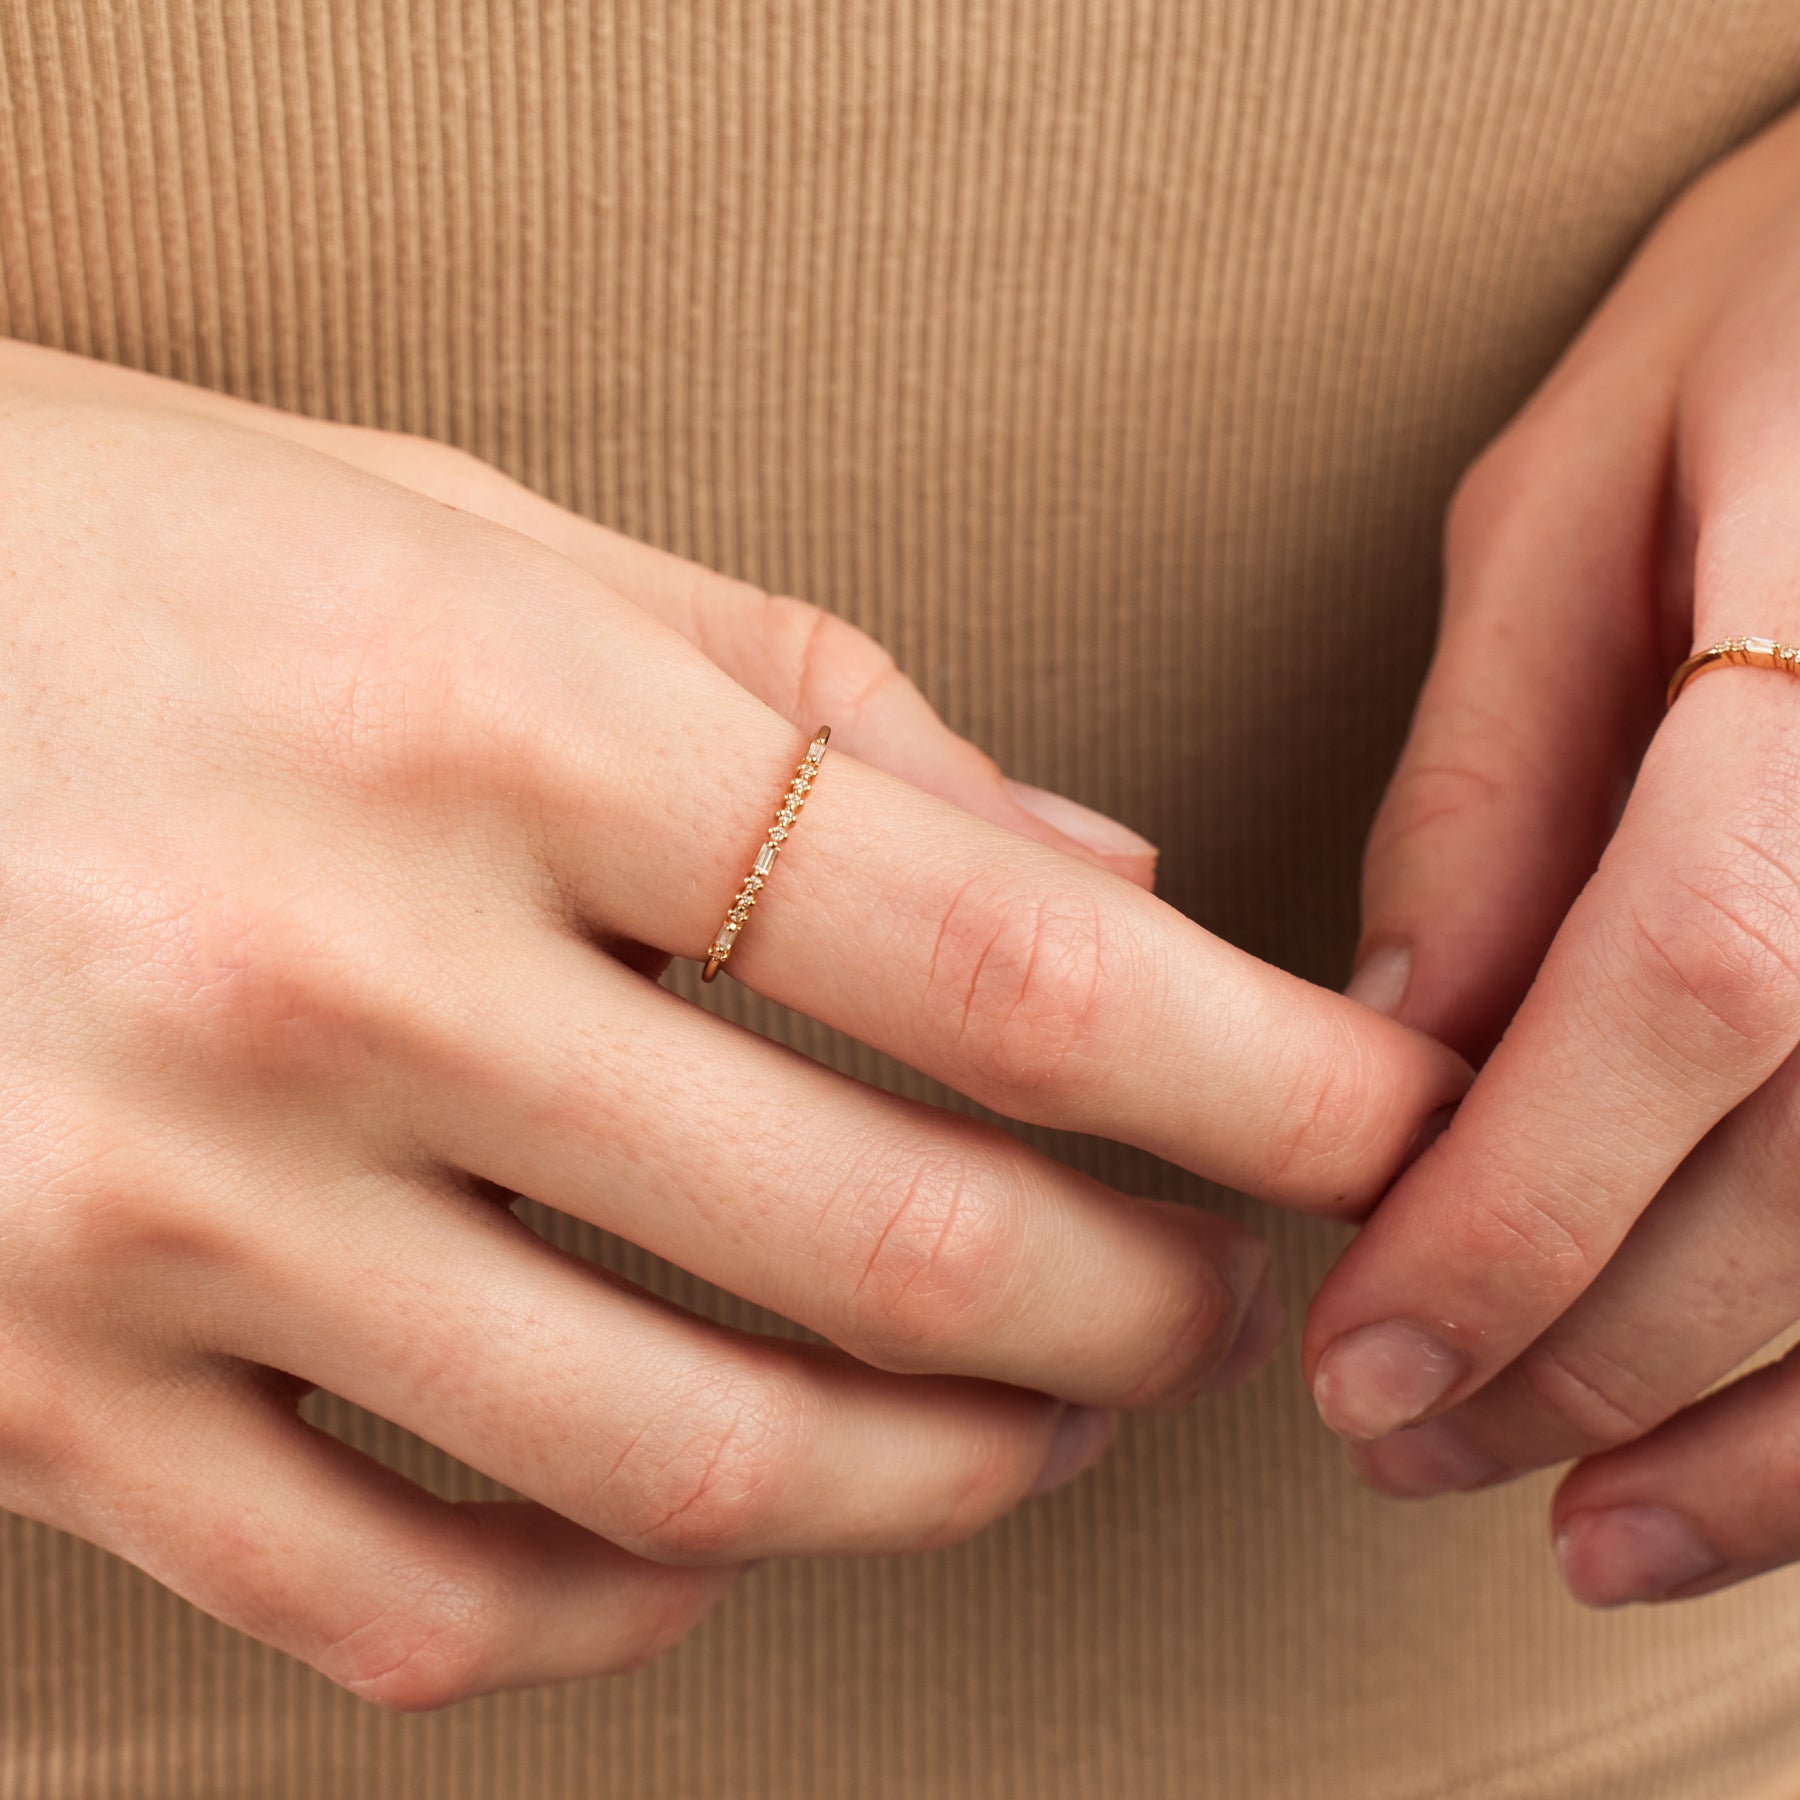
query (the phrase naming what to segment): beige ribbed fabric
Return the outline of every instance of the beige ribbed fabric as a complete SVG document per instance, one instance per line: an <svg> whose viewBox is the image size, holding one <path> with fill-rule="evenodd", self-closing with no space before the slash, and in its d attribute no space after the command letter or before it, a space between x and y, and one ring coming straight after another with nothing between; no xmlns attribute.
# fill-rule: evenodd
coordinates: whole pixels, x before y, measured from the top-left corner
<svg viewBox="0 0 1800 1800"><path fill-rule="evenodd" d="M1259 955L1336 984L1354 939L1356 854L1424 665L1436 610L1436 528L1454 474L1535 383L1664 202L1692 174L1800 93L1800 10L1786 0L723 0L5 0L0 5L0 330L303 410L450 438L595 518L845 613L884 640L950 719L1019 775L1115 813L1162 845L1161 893ZM1544 1542L1548 1480L1409 1508L1358 1491L1302 1395L1291 1347L1247 1393L1176 1418L1134 1419L1099 1472L957 1549L914 1559L766 1566L681 1650L641 1674L398 1717L366 1707L74 1538L0 1520L0 1795L9 1800L812 1800L1436 1800L1768 1800L1800 1793L1800 1578L1787 1574L1680 1608L1593 1616L1562 1597ZM939 1099L930 1084L683 963L682 991L871 1079ZM316 1395L308 1411L447 1494L498 1490L381 1422ZM1032 1139L1122 1187L1243 1206L1148 1156L1039 1131ZM1298 1307L1342 1241L1330 1228L1268 1215L1284 1289ZM541 1228L729 1318L747 1310L544 1213Z"/></svg>

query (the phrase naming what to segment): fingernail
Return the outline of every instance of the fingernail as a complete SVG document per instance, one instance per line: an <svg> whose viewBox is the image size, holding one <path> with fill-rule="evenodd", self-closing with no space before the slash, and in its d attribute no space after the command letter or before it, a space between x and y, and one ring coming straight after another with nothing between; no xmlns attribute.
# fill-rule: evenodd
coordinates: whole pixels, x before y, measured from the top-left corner
<svg viewBox="0 0 1800 1800"><path fill-rule="evenodd" d="M1389 1016L1397 1015L1410 978L1413 958L1411 950L1405 946L1391 944L1378 947L1362 959L1343 990L1346 996Z"/></svg>
<svg viewBox="0 0 1800 1800"><path fill-rule="evenodd" d="M1414 1422L1451 1388L1467 1367L1463 1356L1418 1327L1395 1320L1358 1328L1337 1339L1323 1355L1313 1378L1313 1398L1326 1425L1343 1436L1363 1440L1377 1439Z"/></svg>
<svg viewBox="0 0 1800 1800"><path fill-rule="evenodd" d="M1117 1415L1108 1409L1071 1404L1066 1406L1058 1420L1044 1461L1026 1497L1043 1494L1066 1484L1096 1463L1116 1435Z"/></svg>
<svg viewBox="0 0 1800 1800"><path fill-rule="evenodd" d="M1395 1497L1424 1497L1476 1487L1504 1473L1502 1462L1473 1443L1461 1429L1446 1420L1432 1420L1420 1425L1404 1428L1372 1442L1351 1442L1347 1447L1350 1462L1358 1477L1369 1485Z"/></svg>
<svg viewBox="0 0 1800 1800"><path fill-rule="evenodd" d="M1257 1289L1245 1311L1237 1336L1223 1358L1209 1373L1202 1384L1201 1392L1221 1392L1237 1387L1264 1369L1269 1363L1283 1336L1286 1322L1286 1310L1278 1295L1266 1283Z"/></svg>
<svg viewBox="0 0 1800 1800"><path fill-rule="evenodd" d="M1588 1606L1628 1606L1635 1600L1650 1600L1725 1569L1725 1559L1678 1513L1665 1506L1605 1506L1589 1512L1571 1513L1556 1536L1556 1565L1569 1592Z"/></svg>
<svg viewBox="0 0 1800 1800"><path fill-rule="evenodd" d="M1416 1162L1444 1132L1450 1124L1456 1109L1454 1105L1445 1105L1435 1109L1425 1117L1404 1153L1395 1172L1396 1179Z"/></svg>
<svg viewBox="0 0 1800 1800"><path fill-rule="evenodd" d="M1120 822L1060 794L1009 778L1005 783L1015 801L1028 812L1099 854L1120 856L1157 856L1158 847Z"/></svg>

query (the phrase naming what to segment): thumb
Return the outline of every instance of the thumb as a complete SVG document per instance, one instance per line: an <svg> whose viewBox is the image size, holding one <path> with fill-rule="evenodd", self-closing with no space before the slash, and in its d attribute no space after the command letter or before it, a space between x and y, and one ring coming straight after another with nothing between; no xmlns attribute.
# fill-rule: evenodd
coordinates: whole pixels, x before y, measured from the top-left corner
<svg viewBox="0 0 1800 1800"><path fill-rule="evenodd" d="M1528 989L1558 924L1595 865L1615 822L1630 774L1660 712L1662 670L1652 598L1667 424L1634 405L1590 390L1527 414L1493 445L1458 486L1445 534L1445 599L1438 643L1402 753L1372 825L1364 855L1361 941L1346 993L1444 1041L1475 1064L1484 1060Z"/></svg>

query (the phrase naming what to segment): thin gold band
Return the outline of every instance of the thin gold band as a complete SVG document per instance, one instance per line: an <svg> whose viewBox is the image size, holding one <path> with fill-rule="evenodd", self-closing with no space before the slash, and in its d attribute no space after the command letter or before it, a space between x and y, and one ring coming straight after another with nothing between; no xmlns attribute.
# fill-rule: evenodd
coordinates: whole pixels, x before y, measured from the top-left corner
<svg viewBox="0 0 1800 1800"><path fill-rule="evenodd" d="M821 761L830 732L830 726L821 726L813 737L783 798L782 806L708 951L702 981L711 982L728 960L734 944L787 836L807 797Z"/></svg>
<svg viewBox="0 0 1800 1800"><path fill-rule="evenodd" d="M1671 706L1690 678L1707 669L1731 665L1778 669L1791 674L1800 674L1800 649L1760 637L1732 637L1693 653L1676 669L1667 686L1666 707Z"/></svg>

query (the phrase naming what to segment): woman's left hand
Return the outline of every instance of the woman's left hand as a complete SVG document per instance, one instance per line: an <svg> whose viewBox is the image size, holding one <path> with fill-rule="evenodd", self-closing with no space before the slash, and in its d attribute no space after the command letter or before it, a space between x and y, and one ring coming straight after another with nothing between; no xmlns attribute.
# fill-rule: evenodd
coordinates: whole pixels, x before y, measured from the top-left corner
<svg viewBox="0 0 1800 1800"><path fill-rule="evenodd" d="M1671 209L1550 379L1464 480L1450 513L1441 637L1408 742L1370 836L1355 994L1486 1062L1449 1128L1393 1188L1317 1295L1305 1331L1305 1366L1321 1411L1376 1488L1411 1495L1478 1486L1574 1457L1550 1519L1565 1582L1590 1604L1688 1596L1800 1558L1800 1355L1718 1387L1800 1319L1800 681L1781 671L1729 667L1700 674L1664 716L1664 684L1687 651L1736 635L1800 644L1800 113L1711 171Z"/></svg>

